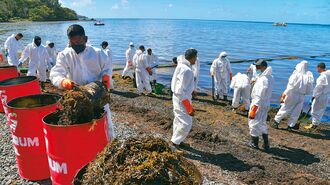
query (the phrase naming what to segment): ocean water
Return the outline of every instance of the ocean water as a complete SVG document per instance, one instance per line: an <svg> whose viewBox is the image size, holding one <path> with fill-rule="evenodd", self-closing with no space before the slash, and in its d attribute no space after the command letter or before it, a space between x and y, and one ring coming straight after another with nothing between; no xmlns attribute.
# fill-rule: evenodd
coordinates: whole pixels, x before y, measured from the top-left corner
<svg viewBox="0 0 330 185"><path fill-rule="evenodd" d="M109 41L114 57L114 63L118 65L125 65L124 54L129 42L133 41L136 46L141 45L153 48L154 53L159 57L162 63L169 63L172 58L181 54L188 48L193 47L199 51L199 58L201 62L201 69L199 85L202 91L211 89L211 79L209 75L210 62L217 58L221 51L226 51L230 59L234 60L264 58L275 58L281 56L298 56L299 60L274 60L268 64L273 67L273 74L275 78L275 84L273 90L272 103L275 107L279 102L279 97L286 87L287 82L297 63L304 59L309 62L309 67L316 79L319 75L316 71L316 67L319 62L325 62L330 70L330 25L322 25L290 24L286 27L275 27L270 23L196 20L130 19L102 19L106 26L94 26L92 22L48 22L0 23L0 41L1 45L10 34L18 32L22 32L24 35L23 43L26 44L30 43L35 35L40 36L44 44L47 40L54 41L56 46L59 51L65 48L67 44L66 30L68 26L74 23L81 24L85 29L91 44L97 48L103 40ZM244 63L232 64L234 75L238 72L244 72L251 63L245 62ZM171 69L166 72L159 74L160 81L165 84L170 84L171 74L174 69ZM330 122L330 104L323 118L323 122ZM305 111L309 110L308 100L311 97L306 97Z"/></svg>

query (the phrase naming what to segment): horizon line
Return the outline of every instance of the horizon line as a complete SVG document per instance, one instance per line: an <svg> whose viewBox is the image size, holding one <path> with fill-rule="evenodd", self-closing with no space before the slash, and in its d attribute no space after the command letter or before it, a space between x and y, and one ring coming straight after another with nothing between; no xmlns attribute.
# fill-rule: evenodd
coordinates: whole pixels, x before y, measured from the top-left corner
<svg viewBox="0 0 330 185"><path fill-rule="evenodd" d="M137 19L154 20L191 20L208 21L215 21L232 22L239 22L256 23L276 23L278 22L264 21L246 20L234 20L216 19L207 19L189 18L119 18L101 17L97 18L91 17L93 18L87 17L90 19L96 19L94 20L101 19ZM312 23L294 22L284 22L287 24L305 25L317 25L326 26L330 26L330 23ZM281 23L280 21L279 23Z"/></svg>

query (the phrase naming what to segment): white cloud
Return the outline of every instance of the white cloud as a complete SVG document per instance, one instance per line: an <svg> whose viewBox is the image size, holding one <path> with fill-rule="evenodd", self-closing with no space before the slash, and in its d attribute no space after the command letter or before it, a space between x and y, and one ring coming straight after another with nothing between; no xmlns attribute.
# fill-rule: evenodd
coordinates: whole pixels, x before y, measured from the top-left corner
<svg viewBox="0 0 330 185"><path fill-rule="evenodd" d="M124 8L128 8L129 1L127 0L119 0L121 1L115 4L111 7L112 10L116 10Z"/></svg>
<svg viewBox="0 0 330 185"><path fill-rule="evenodd" d="M111 9L116 10L120 8L118 4L114 4L111 8Z"/></svg>
<svg viewBox="0 0 330 185"><path fill-rule="evenodd" d="M168 8L172 8L173 6L174 5L170 3L169 5L168 3Z"/></svg>

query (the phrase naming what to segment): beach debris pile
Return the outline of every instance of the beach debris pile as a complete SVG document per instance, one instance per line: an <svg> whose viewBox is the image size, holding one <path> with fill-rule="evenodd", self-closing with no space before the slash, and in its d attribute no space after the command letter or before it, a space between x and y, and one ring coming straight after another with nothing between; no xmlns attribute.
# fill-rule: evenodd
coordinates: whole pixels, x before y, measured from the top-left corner
<svg viewBox="0 0 330 185"><path fill-rule="evenodd" d="M74 184L134 184L132 185L143 184L147 185L150 184L166 185L177 184L201 184L202 180L200 172L197 170L196 166L185 159L181 154L172 151L168 143L160 138L146 137L142 137L140 138L130 138L124 141L114 140L100 153L98 155L95 160L90 163L80 171L74 181Z"/></svg>

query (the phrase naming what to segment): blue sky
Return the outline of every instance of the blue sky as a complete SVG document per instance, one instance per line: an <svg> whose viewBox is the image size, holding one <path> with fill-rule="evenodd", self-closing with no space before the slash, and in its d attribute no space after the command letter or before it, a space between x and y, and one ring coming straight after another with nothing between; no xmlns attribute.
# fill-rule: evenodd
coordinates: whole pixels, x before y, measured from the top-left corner
<svg viewBox="0 0 330 185"><path fill-rule="evenodd" d="M87 16L91 18L159 18L182 19L199 19L222 20L264 21L276 22L279 21L302 23L330 24L330 0L59 0L65 6L76 10L79 14Z"/></svg>

